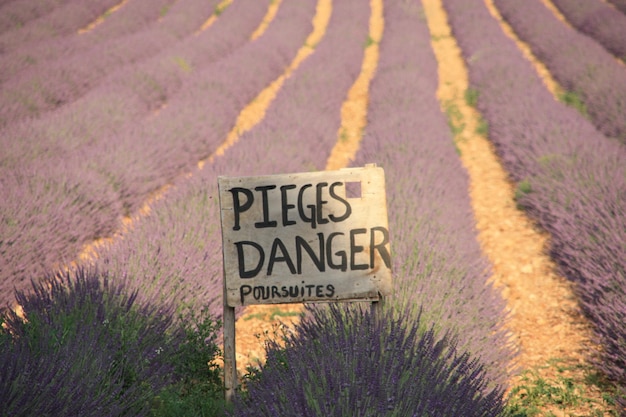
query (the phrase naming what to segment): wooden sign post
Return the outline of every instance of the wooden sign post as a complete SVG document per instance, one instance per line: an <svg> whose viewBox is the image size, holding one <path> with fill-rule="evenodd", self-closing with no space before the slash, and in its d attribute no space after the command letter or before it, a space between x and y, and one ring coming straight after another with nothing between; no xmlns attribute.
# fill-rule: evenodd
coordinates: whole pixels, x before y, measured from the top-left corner
<svg viewBox="0 0 626 417"><path fill-rule="evenodd" d="M367 165L363 168L351 168L334 171L248 177L218 177L220 200L224 270L224 362L226 399L230 400L238 384L235 357L235 307L257 304L272 304L347 301L372 301L379 306L382 298L391 293L391 260L385 190L384 170L374 165Z"/></svg>

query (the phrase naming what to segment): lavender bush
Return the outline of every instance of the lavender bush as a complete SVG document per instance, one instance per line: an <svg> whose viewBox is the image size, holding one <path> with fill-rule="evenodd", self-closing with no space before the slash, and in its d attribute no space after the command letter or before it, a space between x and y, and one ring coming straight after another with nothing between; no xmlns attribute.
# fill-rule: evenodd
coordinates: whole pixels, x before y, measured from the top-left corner
<svg viewBox="0 0 626 417"><path fill-rule="evenodd" d="M22 291L30 287L30 278L42 275L45 271L59 266L59 263L72 261L85 243L113 233L117 227L122 210L116 195L102 178L94 173L84 172L81 176L71 175L61 166L41 166L34 169L17 168L0 176L0 194L2 198L0 209L0 300L2 304L9 302L15 288Z"/></svg>
<svg viewBox="0 0 626 417"><path fill-rule="evenodd" d="M626 292L624 286L626 282L626 212L624 204L626 200L626 155L613 153L612 147L602 148L595 146L594 153L605 156L602 161L585 153L574 153L568 158L559 156L545 158L543 171L530 180L531 192L522 194L518 202L551 233L555 242L551 249L552 255L566 275L578 283L578 293L586 314L596 326L599 341L604 347L603 357L596 359L596 363L609 375L622 384L626 383L626 358L624 348L626 344Z"/></svg>
<svg viewBox="0 0 626 417"><path fill-rule="evenodd" d="M605 137L575 111L553 100L530 65L517 50L513 42L504 35L481 1L445 0L445 5L455 37L458 41L469 68L470 83L479 93L477 105L490 127L489 135L513 179L526 184L518 194L518 200L551 235L551 254L565 276L575 283L583 311L591 319L597 339L604 349L596 360L597 367L624 388L626 382L623 363L626 336L624 299L626 246L626 231L623 226L626 222L626 185L626 151L623 146Z"/></svg>
<svg viewBox="0 0 626 417"><path fill-rule="evenodd" d="M423 329L419 319L404 317L397 319L389 315L374 317L357 309L347 310L333 307L328 310L315 310L295 328L296 335L285 335L285 348L274 342L268 342L266 364L246 383L246 391L236 398L234 416L265 416L288 415L313 416L497 416L503 412L502 393L496 389L485 396L482 392L486 385L483 369L476 360L471 360L469 355L456 350L456 340L447 333L440 338L433 328Z"/></svg>
<svg viewBox="0 0 626 417"><path fill-rule="evenodd" d="M596 127L607 136L615 138L626 145L626 119L623 112L626 107L626 72L621 64L617 62L614 57L591 39L569 28L558 21L551 11L538 1L519 2L506 0L496 0L495 2L503 17L512 27L519 37L529 44L533 52L547 67L560 84L568 91L577 94L584 105L590 118Z"/></svg>
<svg viewBox="0 0 626 417"><path fill-rule="evenodd" d="M16 297L23 308L26 321L10 310L5 314L6 328L2 328L2 341L0 354L3 365L0 375L0 414L15 416L50 415L110 416L132 415L148 415L151 406L149 401L164 387L173 381L175 368L169 361L185 338L184 333L174 327L173 309L167 307L155 308L147 304L139 305L135 302L137 293L126 294L122 285L110 283L109 277L90 270L80 270L74 273L49 277L40 283L34 283L32 293L17 292Z"/></svg>
<svg viewBox="0 0 626 417"><path fill-rule="evenodd" d="M554 4L573 26L583 33L593 38L619 59L626 60L626 16L608 4L602 1L560 0L553 0Z"/></svg>

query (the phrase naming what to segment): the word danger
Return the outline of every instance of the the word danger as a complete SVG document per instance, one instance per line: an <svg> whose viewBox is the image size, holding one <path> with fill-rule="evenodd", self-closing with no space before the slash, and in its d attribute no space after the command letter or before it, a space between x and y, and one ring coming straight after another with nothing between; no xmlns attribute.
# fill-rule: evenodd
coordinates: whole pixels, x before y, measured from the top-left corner
<svg viewBox="0 0 626 417"><path fill-rule="evenodd" d="M328 269L342 271L375 269L376 259L382 260L386 267L390 267L390 256L386 246L389 241L388 230L383 227L374 227L370 229L362 228L351 229L348 233L340 232L318 233L315 238L296 235L292 241L287 242L277 236L268 247L248 239L234 242L237 251L239 278L253 278L263 271L267 276L271 276L278 265L284 265L292 275L303 274L303 259L309 260L309 265L315 266L317 272L324 272ZM294 184L257 186L253 190L242 187L235 187L230 189L233 201L234 231L241 230L241 220L256 202L262 206L261 219L245 219L253 222L255 228L265 228L288 227L299 222L309 223L313 230L319 225L346 222L352 214L352 208L348 200L340 196L340 192L345 195L345 185L342 181L331 182L308 183L298 186ZM280 201L280 218L275 219L270 216L270 201ZM324 206L330 204L340 208L339 212L325 214ZM336 247L349 249L335 250ZM365 248L369 248L369 253L365 253Z"/></svg>
<svg viewBox="0 0 626 417"><path fill-rule="evenodd" d="M376 269L376 263L382 261L386 267L390 269L391 259L386 246L389 241L388 230L382 227L375 227L369 230L365 228L351 229L348 234L341 232L333 232L328 234L318 233L315 239L311 242L300 236L295 236L294 240L287 244L280 238L275 238L270 247L264 247L260 244L252 241L240 241L234 243L237 249L239 278L255 278L262 270L266 275L271 276L278 265L283 265L292 274L303 274L303 260L308 260L310 265L314 266L318 272L325 272L327 269L345 271ZM350 249L348 251L341 249L336 251L335 247ZM364 250L369 246L369 254Z"/></svg>

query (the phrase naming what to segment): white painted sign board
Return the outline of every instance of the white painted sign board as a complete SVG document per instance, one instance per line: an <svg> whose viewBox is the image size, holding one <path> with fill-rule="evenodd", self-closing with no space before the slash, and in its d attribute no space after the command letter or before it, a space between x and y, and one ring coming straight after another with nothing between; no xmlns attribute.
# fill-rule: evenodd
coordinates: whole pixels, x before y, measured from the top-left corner
<svg viewBox="0 0 626 417"><path fill-rule="evenodd" d="M330 171L248 177L218 177L220 198L225 282L225 306L234 307L242 305L351 300L377 300L391 293L391 256L389 239L384 170L373 165L362 168L352 168Z"/></svg>

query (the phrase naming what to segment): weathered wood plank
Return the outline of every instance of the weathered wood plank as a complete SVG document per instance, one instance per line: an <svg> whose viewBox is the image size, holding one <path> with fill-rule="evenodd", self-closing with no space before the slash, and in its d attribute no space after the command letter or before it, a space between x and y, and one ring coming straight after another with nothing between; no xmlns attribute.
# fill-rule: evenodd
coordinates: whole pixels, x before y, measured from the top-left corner
<svg viewBox="0 0 626 417"><path fill-rule="evenodd" d="M369 166L331 171L248 177L218 177L220 199L225 279L225 295L227 305L233 307L241 305L344 300L377 300L391 291L391 255L388 228L384 171L381 167Z"/></svg>

